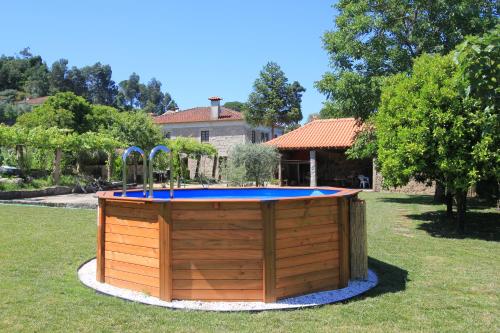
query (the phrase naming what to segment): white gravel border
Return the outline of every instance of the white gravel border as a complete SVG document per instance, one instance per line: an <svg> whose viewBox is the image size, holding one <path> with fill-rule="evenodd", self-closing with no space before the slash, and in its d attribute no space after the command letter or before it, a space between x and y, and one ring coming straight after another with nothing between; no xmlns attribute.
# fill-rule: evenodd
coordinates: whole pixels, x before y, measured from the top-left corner
<svg viewBox="0 0 500 333"><path fill-rule="evenodd" d="M92 259L81 266L78 271L78 277L83 284L101 293L140 303L175 309L230 312L235 311L254 311L277 310L295 309L313 307L343 301L361 294L376 286L378 283L377 275L371 270L368 271L368 280L360 280L350 281L348 287L341 289L319 292L280 300L275 303L251 302L213 302L173 300L172 302L163 301L158 298L126 289L120 288L96 281L96 259Z"/></svg>

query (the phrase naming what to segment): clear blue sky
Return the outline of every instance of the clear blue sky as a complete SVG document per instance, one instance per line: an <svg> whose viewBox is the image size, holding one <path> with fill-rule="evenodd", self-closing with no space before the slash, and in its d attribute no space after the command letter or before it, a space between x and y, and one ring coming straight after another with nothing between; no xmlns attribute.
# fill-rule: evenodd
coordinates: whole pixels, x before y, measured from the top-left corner
<svg viewBox="0 0 500 333"><path fill-rule="evenodd" d="M334 10L331 6L334 1L320 0L313 1L273 0L232 1L228 0L140 1L125 0L117 1L17 1L3 1L2 8L0 54L12 55L28 45L34 54L40 54L49 64L60 58L69 59L69 65L83 66L99 62L112 65L113 79L117 82L127 78L132 71L138 73L144 83L154 76L163 83L162 89L169 91L181 108L208 105L208 96L218 95L229 101L235 100L246 101L254 80L265 63L272 60L278 63L291 81L298 80L307 90L303 98L303 112L305 120L310 113L319 112L324 97L312 86L328 68L328 57L322 46L321 37L325 31L333 28Z"/></svg>

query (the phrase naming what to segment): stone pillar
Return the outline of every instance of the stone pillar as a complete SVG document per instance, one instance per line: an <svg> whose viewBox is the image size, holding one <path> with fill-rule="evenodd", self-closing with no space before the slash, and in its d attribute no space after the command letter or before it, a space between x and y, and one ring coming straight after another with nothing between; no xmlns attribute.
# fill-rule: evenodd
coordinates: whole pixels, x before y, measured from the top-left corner
<svg viewBox="0 0 500 333"><path fill-rule="evenodd" d="M317 182L316 165L316 151L312 150L310 152L310 186L313 187L317 186Z"/></svg>

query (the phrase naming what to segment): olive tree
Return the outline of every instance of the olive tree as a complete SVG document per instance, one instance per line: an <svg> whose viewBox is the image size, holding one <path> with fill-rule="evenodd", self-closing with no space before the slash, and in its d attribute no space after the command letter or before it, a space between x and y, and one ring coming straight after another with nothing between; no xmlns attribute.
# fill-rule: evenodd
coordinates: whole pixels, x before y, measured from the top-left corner
<svg viewBox="0 0 500 333"><path fill-rule="evenodd" d="M255 181L256 186L263 185L264 182L272 179L274 175L279 162L280 157L276 148L274 147L262 144L241 144L236 146L230 151L229 158L229 169L233 168L236 170L243 167L245 171L245 179L248 181Z"/></svg>

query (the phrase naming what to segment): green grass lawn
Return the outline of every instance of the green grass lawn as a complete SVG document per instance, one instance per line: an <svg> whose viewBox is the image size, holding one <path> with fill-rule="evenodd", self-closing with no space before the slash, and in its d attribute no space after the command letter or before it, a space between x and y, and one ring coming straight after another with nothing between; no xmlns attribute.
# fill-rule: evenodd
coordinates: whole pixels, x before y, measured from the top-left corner
<svg viewBox="0 0 500 333"><path fill-rule="evenodd" d="M430 197L371 193L361 195L367 202L368 209L370 266L379 273L380 285L362 297L344 303L304 310L251 313L221 313L176 311L138 304L107 296L99 295L78 282L76 271L80 264L95 255L96 212L88 210L79 210L0 205L0 332L34 331L97 332L125 331L220 332L228 331L245 332L391 332L412 331L499 332L500 326L500 213L476 205L469 213L475 231L459 237L442 217L443 207L431 204Z"/></svg>

